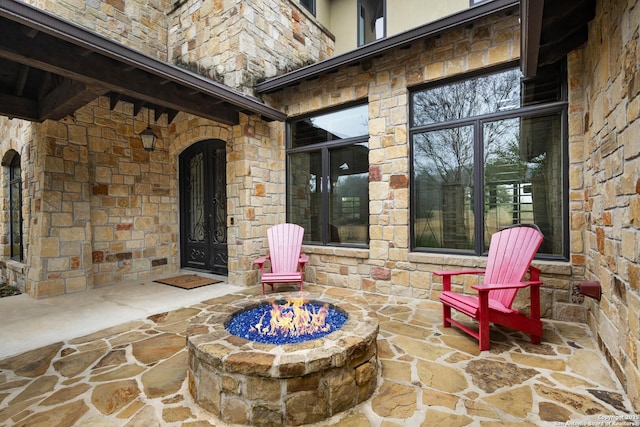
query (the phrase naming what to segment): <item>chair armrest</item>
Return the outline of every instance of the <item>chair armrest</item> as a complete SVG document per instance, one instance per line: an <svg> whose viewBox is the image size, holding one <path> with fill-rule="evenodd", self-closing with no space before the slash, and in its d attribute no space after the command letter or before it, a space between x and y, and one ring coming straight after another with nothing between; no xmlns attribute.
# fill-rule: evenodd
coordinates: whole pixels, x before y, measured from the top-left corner
<svg viewBox="0 0 640 427"><path fill-rule="evenodd" d="M447 292L451 290L451 276L457 275L468 274L483 274L486 272L483 270L441 270L439 271L435 271L432 273L439 276L443 276L443 291L447 291Z"/></svg>
<svg viewBox="0 0 640 427"><path fill-rule="evenodd" d="M470 274L484 274L486 270L441 270L439 271L434 271L433 274L440 276L449 276L453 275Z"/></svg>
<svg viewBox="0 0 640 427"><path fill-rule="evenodd" d="M301 253L298 261L300 270L302 270L307 262L309 261L309 256L303 253Z"/></svg>
<svg viewBox="0 0 640 427"><path fill-rule="evenodd" d="M262 256L254 260L254 264L258 264L260 268L261 274L265 273L264 272L264 265L267 260L270 260L270 256L268 255L264 256Z"/></svg>
<svg viewBox="0 0 640 427"><path fill-rule="evenodd" d="M265 263L269 258L269 255L265 256L262 256L256 259L253 263L256 264L261 265Z"/></svg>
<svg viewBox="0 0 640 427"><path fill-rule="evenodd" d="M521 282L510 284L494 284L472 285L471 287L476 290L480 292L481 291L485 291L485 292L493 290L508 289L517 289L524 288L532 286L539 286L543 284L543 281L527 281L525 282Z"/></svg>

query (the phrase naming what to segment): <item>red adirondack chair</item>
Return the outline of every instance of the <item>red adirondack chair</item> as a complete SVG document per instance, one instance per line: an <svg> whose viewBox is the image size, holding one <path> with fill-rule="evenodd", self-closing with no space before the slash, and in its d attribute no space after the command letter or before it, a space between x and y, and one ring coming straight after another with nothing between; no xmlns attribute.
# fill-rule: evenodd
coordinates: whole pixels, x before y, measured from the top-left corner
<svg viewBox="0 0 640 427"><path fill-rule="evenodd" d="M301 292L303 289L303 273L304 265L308 262L309 258L307 255L301 252L304 228L295 224L284 223L271 227L267 232L269 248L269 255L260 257L253 262L259 265L261 273L262 294L264 294L265 284L269 285L273 291L275 283L299 283ZM265 272L265 264L268 260L270 264L270 272Z"/></svg>
<svg viewBox="0 0 640 427"><path fill-rule="evenodd" d="M479 340L480 351L490 349L490 323L498 324L530 334L532 343L540 343L542 332L542 323L540 319L540 297L539 288L542 283L539 279L540 270L530 265L534 256L543 240L543 236L537 226L519 225L499 231L492 236L485 270L436 271L435 274L443 277L443 291L440 296L443 307L443 327L455 326ZM451 291L451 276L463 274L484 274L483 284L471 286L479 295L465 295ZM518 289L530 288L530 313L527 315L511 308ZM452 308L478 321L478 331L467 326L453 319L451 313ZM529 281L522 281L528 269Z"/></svg>

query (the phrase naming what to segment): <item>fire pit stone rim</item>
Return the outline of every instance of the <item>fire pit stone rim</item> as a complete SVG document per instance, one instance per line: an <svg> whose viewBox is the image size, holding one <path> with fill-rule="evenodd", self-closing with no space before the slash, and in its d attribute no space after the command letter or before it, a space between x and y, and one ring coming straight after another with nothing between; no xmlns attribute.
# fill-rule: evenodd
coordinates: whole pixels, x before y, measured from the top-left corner
<svg viewBox="0 0 640 427"><path fill-rule="evenodd" d="M256 416L264 413L264 393L254 393L255 384L275 384L280 393L269 394L271 415L283 425L300 425L318 421L348 409L370 398L376 387L379 367L376 340L379 329L379 319L363 308L321 296L320 299L343 309L348 306L348 319L341 329L319 339L284 345L266 344L249 341L231 334L224 327L226 319L252 301L260 300L256 293L239 295L237 301L227 297L223 300L209 299L202 307L207 313L194 319L199 323L189 325L187 336L189 359L188 365L189 391L197 403L223 420L238 422L248 425L256 425ZM247 407L247 419L237 420L235 409L222 403L230 397ZM317 391L301 393L300 386L307 387L308 378L316 378ZM225 389L223 379L228 377L237 382L238 388L231 390ZM318 411L300 411L299 407L317 407ZM268 300L282 295L271 295L261 300ZM350 381L348 387L342 385L344 379ZM259 357L257 366L249 367ZM335 387L336 381L340 383L341 387ZM359 392L353 392L354 386Z"/></svg>
<svg viewBox="0 0 640 427"><path fill-rule="evenodd" d="M351 303L345 304L327 297L307 299L316 302L325 302L347 312L348 318L344 325L338 330L315 340L282 345L253 342L229 333L225 327L230 318L239 311L249 309L276 300L286 299L291 294L279 293L261 297L252 296L233 302L228 302L222 312L217 312L214 307L205 323L210 333L195 333L186 337L189 350L212 366L223 367L234 372L250 369L257 375L268 375L275 378L287 378L290 373L300 371L299 362L299 355L305 355L304 375L313 373L330 368L344 366L348 353L368 342L378 334L379 322L377 318L369 316L369 312L364 308ZM244 367L244 361L258 358L262 360L264 356L273 361L275 366L268 371L265 366L254 369ZM235 310L227 310L232 306ZM346 305L350 311L344 310ZM242 356L235 355L243 352ZM347 346L342 345L347 342Z"/></svg>

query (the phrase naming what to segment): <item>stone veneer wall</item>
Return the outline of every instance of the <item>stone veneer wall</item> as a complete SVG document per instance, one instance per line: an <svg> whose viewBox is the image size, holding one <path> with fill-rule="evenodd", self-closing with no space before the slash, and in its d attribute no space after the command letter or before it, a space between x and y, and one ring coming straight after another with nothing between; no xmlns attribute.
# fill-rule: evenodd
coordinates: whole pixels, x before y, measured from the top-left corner
<svg viewBox="0 0 640 427"><path fill-rule="evenodd" d="M397 49L363 65L348 67L335 73L268 96L271 103L286 109L291 117L357 100L369 101L369 169L370 246L368 250L358 249L305 246L304 251L310 255L310 263L306 266L305 280L315 283L381 293L437 300L441 287L441 280L432 275L432 271L444 268L483 267L486 259L482 257L415 253L410 251L409 232L409 192L410 168L408 131L409 87L519 59L519 24L517 12L485 19L465 28L452 30L436 38L413 44L408 49ZM573 321L584 321L583 297L576 294L577 284L584 279L584 263L535 261L535 265L543 270L542 307L544 317ZM571 241L572 260L584 260L584 248L578 237ZM462 283L469 292L478 278L468 278ZM527 305L526 295L517 300L516 304Z"/></svg>
<svg viewBox="0 0 640 427"><path fill-rule="evenodd" d="M112 111L106 98L100 98L64 120L37 124L2 118L0 125L2 154L13 148L22 155L24 180L24 224L25 264L7 261L0 266L6 280L24 283L24 290L36 298L77 291L114 282L138 279L175 272L179 267L179 237L177 160L181 150L202 139L221 139L227 142L230 281L237 284L255 284L258 278L251 261L264 251L263 242L267 224L284 221L284 157L280 151L283 134L277 124L268 124L254 117L241 116L242 124L231 128L181 113L169 126L163 117L155 126L156 133L162 134L155 152L149 154L142 149L138 135L145 127L144 111L134 118L131 104L121 103ZM230 86L251 85L266 72L273 74L332 55L333 37L293 1L270 1L255 5L244 2L189 2L174 11L170 1L155 1L148 3L107 0L81 3L62 1L31 1L34 5L149 55L165 60L175 52L175 62L187 66L194 60L197 64L196 71L209 74L213 65L222 65ZM169 21L174 47L168 40Z"/></svg>
<svg viewBox="0 0 640 427"><path fill-rule="evenodd" d="M0 242L3 259L0 263L0 275L2 283L7 283L18 287L23 293L26 289L26 267L24 263L9 259L10 251L8 236L9 232L8 191L8 181L9 177L7 168L9 160L7 156L9 152L14 151L20 154L22 163L21 172L22 186L23 244L23 256L26 261L30 248L28 238L30 231L30 225L28 219L31 213L31 203L30 192L34 179L31 158L31 151L33 147L34 131L30 124L21 120L15 120L0 116L0 156L3 160L0 184L0 195L2 199L0 230Z"/></svg>
<svg viewBox="0 0 640 427"><path fill-rule="evenodd" d="M30 225L28 258L25 263L28 268L27 292L36 297L51 296L119 282L156 277L176 272L180 268L179 251L178 159L184 149L196 142L211 139L227 141L227 199L230 266L229 282L236 284L253 285L257 280L257 272L251 265L256 253L263 253L262 243L266 230L264 222L276 223L284 220L284 198L273 200L272 195L281 194L283 162L279 141L283 140L276 127L257 118L242 115L239 126L229 127L182 113L168 126L164 115L153 129L160 136L153 152L144 151L138 134L147 126L145 110L134 120L131 103L120 103L111 111L107 97L77 111L74 117L57 122L49 121L37 128L42 132L30 169L36 174L27 196L32 212L25 219Z"/></svg>
<svg viewBox="0 0 640 427"><path fill-rule="evenodd" d="M136 279L175 270L177 222L174 168L169 160L164 128L157 126L155 130L161 135L154 153L144 151L138 134L147 126L146 121L132 118L132 104L120 103L111 111L108 98L100 98L89 106L80 109L73 116L57 122L47 121L38 127L43 137L34 144L33 167L36 185L29 190L32 198L31 230L29 241L31 249L27 258L28 272L27 292L36 297L48 296L79 291L107 283Z"/></svg>
<svg viewBox="0 0 640 427"><path fill-rule="evenodd" d="M98 33L110 39L161 60L168 60L167 33L168 21L166 13L174 2L170 0L103 0L81 1L59 0L26 0L26 2L66 20Z"/></svg>
<svg viewBox="0 0 640 427"><path fill-rule="evenodd" d="M284 221L284 159L281 142L283 137L277 124L265 122L253 116L240 115L241 122L238 126L226 127L205 120L192 117L180 120L185 117L181 113L175 123L170 126L169 131L171 142L171 159L176 162L181 151L194 143L206 139L220 139L227 142L226 148L227 164L227 226L229 265L228 282L237 285L255 285L258 280L258 272L253 265L253 261L257 256L265 254L266 232L268 226Z"/></svg>
<svg viewBox="0 0 640 427"><path fill-rule="evenodd" d="M84 2L75 2L64 0L26 0L35 6L150 56L178 65L231 87L250 93L258 79L271 77L333 56L334 36L296 0L267 0L255 2L232 0L189 0L182 2L167 0L99 0Z"/></svg>
<svg viewBox="0 0 640 427"><path fill-rule="evenodd" d="M0 267L5 280L18 283L22 290L38 298L82 290L115 278L121 280L129 276L125 271L119 275L116 269L105 268L103 253L107 251L110 257L127 257L126 245L121 243L112 246L104 242L103 229L92 230L91 219L91 199L94 189L90 187L89 174L94 175L95 171L90 171L95 159L90 157L90 144L95 144L98 138L103 146L123 144L118 139L131 134L132 112L128 111L129 128L122 127L126 121L121 112L110 113L103 101L95 118L91 107L79 110L73 117L57 122L46 121L42 125L0 117L0 154L5 155L10 148L21 154L23 178L23 226L24 264L5 259ZM167 60L167 18L165 12L172 3L168 0L160 0L144 3L119 0L84 2L52 1L26 1L48 12L161 60ZM109 148L99 155L98 164L110 155L119 156ZM92 263L94 257L100 261L94 278ZM94 231L97 232L98 250L93 251ZM135 264L132 259L111 260L117 262ZM127 230L118 230L120 240ZM114 196L122 204L125 197ZM137 132L147 126L139 123ZM143 243L153 245L153 241ZM127 159L134 162L140 159Z"/></svg>
<svg viewBox="0 0 640 427"><path fill-rule="evenodd" d="M334 43L333 36L295 0L269 0L254 2L244 2L228 0L188 0L177 10L170 14L171 21L169 29L170 62L176 63L226 85L251 93L256 82L264 77L271 77L332 56Z"/></svg>
<svg viewBox="0 0 640 427"><path fill-rule="evenodd" d="M601 349L626 390L636 410L640 410L640 362L638 351L640 344L640 88L640 5L637 1L625 2L605 0L597 2L596 15L589 28L589 40L583 49L575 53L571 63L576 69L572 91L574 95L573 110L579 115L572 126L577 129L586 129L584 145L571 150L574 163L572 169L572 228L581 232L584 236L586 279L601 282L603 292L601 301L587 299L587 321L598 340Z"/></svg>

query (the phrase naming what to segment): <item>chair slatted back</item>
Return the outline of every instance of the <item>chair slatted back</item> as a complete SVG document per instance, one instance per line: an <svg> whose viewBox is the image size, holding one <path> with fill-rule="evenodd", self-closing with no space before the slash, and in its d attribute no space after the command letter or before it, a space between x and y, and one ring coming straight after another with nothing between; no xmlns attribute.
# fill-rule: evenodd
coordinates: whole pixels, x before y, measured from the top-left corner
<svg viewBox="0 0 640 427"><path fill-rule="evenodd" d="M502 284L517 283L522 281L535 255L543 240L542 233L535 227L523 225L508 228L492 234L484 280L484 284ZM517 293L517 289L491 290L488 298L502 302L505 307L510 308Z"/></svg>
<svg viewBox="0 0 640 427"><path fill-rule="evenodd" d="M295 224L284 223L273 226L267 232L270 253L271 273L290 273L298 271L298 266L303 238L304 228Z"/></svg>

